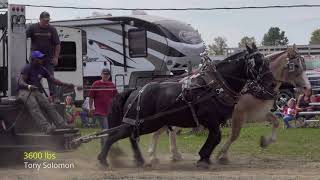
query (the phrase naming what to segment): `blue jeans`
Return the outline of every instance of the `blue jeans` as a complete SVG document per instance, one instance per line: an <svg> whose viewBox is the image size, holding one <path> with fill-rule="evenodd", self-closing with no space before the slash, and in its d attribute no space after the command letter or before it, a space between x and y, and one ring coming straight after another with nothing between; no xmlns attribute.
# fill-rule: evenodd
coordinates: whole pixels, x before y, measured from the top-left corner
<svg viewBox="0 0 320 180"><path fill-rule="evenodd" d="M89 122L88 112L86 111L81 111L79 115L80 115L80 117L82 124L84 127L88 126Z"/></svg>
<svg viewBox="0 0 320 180"><path fill-rule="evenodd" d="M98 115L94 115L94 119L99 121L99 122L101 129L108 129L109 127L108 120L107 116Z"/></svg>
<svg viewBox="0 0 320 180"><path fill-rule="evenodd" d="M285 115L281 112L278 111L273 114L275 115L279 118L281 118Z"/></svg>
<svg viewBox="0 0 320 180"><path fill-rule="evenodd" d="M291 128L290 123L289 125L289 121L290 121L294 119L294 116L290 115L285 115L283 119L285 124L287 127L287 128Z"/></svg>
<svg viewBox="0 0 320 180"><path fill-rule="evenodd" d="M93 118L96 120L98 120L100 125L101 129L108 129L109 127L108 123L108 119L107 116L96 115L95 114ZM100 142L101 144L101 149L102 149L104 145L104 141L105 142L107 137L103 137Z"/></svg>

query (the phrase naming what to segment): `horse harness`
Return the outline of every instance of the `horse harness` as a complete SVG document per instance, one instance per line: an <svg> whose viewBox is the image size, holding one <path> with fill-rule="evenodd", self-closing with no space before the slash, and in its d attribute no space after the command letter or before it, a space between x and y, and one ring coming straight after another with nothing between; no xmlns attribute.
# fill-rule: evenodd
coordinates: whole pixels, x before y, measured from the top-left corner
<svg viewBox="0 0 320 180"><path fill-rule="evenodd" d="M270 70L269 68L266 72L263 68L265 68L270 65L269 64L271 59L275 59L282 55L282 54L286 52L287 51L284 51L278 54L277 53L274 57L270 57L266 60L262 62L265 63L261 66L260 66L258 71L256 71L252 68L250 68L254 71L253 74L257 74L257 76L255 79L248 82L241 94L245 94L247 93L251 94L256 97L263 100L273 100L279 94L275 90L276 83L278 82L283 83L287 83L284 81L275 79ZM304 59L298 54L299 55L289 57L287 58L288 62L286 67L290 73L292 73L296 72L294 61L298 60L304 70L306 70ZM271 82L271 84L266 84L266 82ZM300 76L299 72L296 76Z"/></svg>
<svg viewBox="0 0 320 180"><path fill-rule="evenodd" d="M242 91L241 90L241 94L247 94L247 93L251 94L257 98L259 99L266 100L271 100L275 98L278 94L274 89L276 87L276 83L273 83L276 81L272 74L272 73L268 67L269 67L269 63L267 61L263 61L261 67L260 65L258 71L254 68L247 68L251 70L251 74L253 74L257 77L253 80L249 80Z"/></svg>
<svg viewBox="0 0 320 180"><path fill-rule="evenodd" d="M197 74L190 77L187 77L186 81L187 81L197 78L201 78L205 83L205 85L194 84L193 87L190 82L186 82L187 86L182 81L182 89L181 93L177 97L176 101L180 100L185 101L186 105L176 108L168 110L169 106L163 111L153 115L144 118L140 118L141 102L141 96L144 91L151 83L146 84L139 92L131 102L128 107L123 117L122 122L132 125L134 129L132 136L132 138L138 141L140 133L140 126L144 121L159 118L163 116L175 113L183 110L189 108L192 114L196 126L200 125L194 106L209 99L213 97L218 97L217 99L224 105L229 107L234 106L238 99L240 95L239 93L233 91L227 84L224 80L221 75L216 69L214 65L209 65L210 71L213 73L208 73L207 71L203 71ZM191 100L186 97L187 94L196 89L201 89L199 88L204 88L207 90L202 93L196 96L196 98ZM133 104L133 103L137 102L136 109L136 115L135 119L130 118L126 117ZM181 82L176 82L181 84Z"/></svg>

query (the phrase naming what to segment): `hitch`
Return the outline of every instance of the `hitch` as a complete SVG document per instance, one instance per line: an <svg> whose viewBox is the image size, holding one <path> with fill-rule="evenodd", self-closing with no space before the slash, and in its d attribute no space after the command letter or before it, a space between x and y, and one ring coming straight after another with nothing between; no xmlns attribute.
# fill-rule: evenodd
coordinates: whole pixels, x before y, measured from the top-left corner
<svg viewBox="0 0 320 180"><path fill-rule="evenodd" d="M95 139L99 139L105 137L107 137L111 135L117 131L123 128L131 126L128 124L122 124L122 125L109 129L107 129L91 134L77 138L73 139L71 143L72 143L73 146L78 146L83 143L87 143Z"/></svg>

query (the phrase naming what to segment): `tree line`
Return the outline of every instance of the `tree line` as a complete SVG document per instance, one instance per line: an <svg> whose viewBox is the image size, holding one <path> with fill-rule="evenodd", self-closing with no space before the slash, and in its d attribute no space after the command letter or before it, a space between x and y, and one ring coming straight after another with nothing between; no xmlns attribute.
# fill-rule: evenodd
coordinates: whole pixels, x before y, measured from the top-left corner
<svg viewBox="0 0 320 180"><path fill-rule="evenodd" d="M268 31L268 32L264 34L261 44L264 46L275 46L288 45L289 41L285 34L285 31L283 31L278 27L271 27ZM222 55L224 54L224 50L228 47L226 38L219 36L215 38L214 37L213 43L209 45L208 46L209 54L212 55ZM253 37L244 36L240 41L238 44L239 49L240 48L245 47L246 43L247 44L257 43L256 42L255 38ZM320 44L320 29L317 29L312 32L309 44Z"/></svg>

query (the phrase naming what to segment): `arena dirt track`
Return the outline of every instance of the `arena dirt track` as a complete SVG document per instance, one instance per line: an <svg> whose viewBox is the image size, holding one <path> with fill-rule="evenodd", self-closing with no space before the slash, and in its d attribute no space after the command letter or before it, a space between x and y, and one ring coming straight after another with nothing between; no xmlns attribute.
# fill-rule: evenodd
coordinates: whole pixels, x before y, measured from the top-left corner
<svg viewBox="0 0 320 180"><path fill-rule="evenodd" d="M26 179L47 180L68 179L72 180L101 179L130 179L134 180L143 179L155 179L159 180L166 179L175 179L188 180L194 179L198 180L209 179L233 180L244 179L260 179L264 180L275 179L311 179L320 180L320 162L305 161L299 160L281 160L269 158L262 159L251 157L233 157L230 165L220 165L213 161L213 163L209 169L199 169L194 166L194 164L198 157L196 155L188 154L183 154L184 160L172 163L167 156L163 156L159 164L151 167L147 166L143 168L135 168L131 157L123 157L120 159L109 161L112 165L109 169L105 169L98 165L98 164L94 157L69 157L64 160L66 162L73 162L75 165L75 169L40 169L39 171L35 170L25 169L23 165L0 168L0 179L6 179L22 180Z"/></svg>

